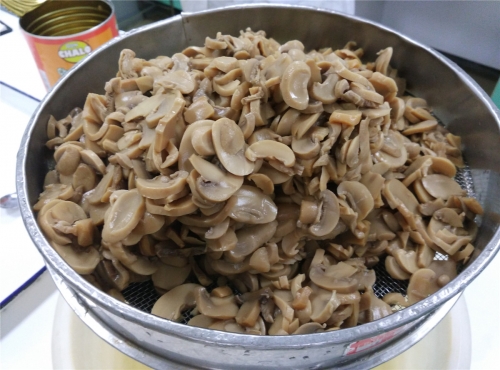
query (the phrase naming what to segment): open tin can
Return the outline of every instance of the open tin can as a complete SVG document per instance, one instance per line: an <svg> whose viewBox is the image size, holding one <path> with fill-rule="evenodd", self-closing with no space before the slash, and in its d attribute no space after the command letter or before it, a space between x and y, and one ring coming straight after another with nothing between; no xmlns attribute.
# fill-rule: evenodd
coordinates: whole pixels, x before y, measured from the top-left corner
<svg viewBox="0 0 500 370"><path fill-rule="evenodd" d="M20 26L31 50L42 78L47 89L54 85L74 64L81 60L101 45L118 35L118 31L114 9L109 2L100 0L80 0L78 1L48 1L23 16L20 20Z"/></svg>

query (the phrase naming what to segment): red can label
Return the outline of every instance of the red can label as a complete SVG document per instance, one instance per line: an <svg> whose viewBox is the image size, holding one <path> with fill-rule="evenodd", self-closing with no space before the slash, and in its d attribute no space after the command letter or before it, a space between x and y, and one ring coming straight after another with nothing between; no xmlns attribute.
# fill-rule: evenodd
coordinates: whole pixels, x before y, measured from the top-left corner
<svg viewBox="0 0 500 370"><path fill-rule="evenodd" d="M98 26L84 32L74 35L54 37L43 37L24 32L25 37L35 58L36 63L42 77L47 88L52 86L76 63L84 58L101 45L118 35L117 25L115 16L111 15L107 20Z"/></svg>

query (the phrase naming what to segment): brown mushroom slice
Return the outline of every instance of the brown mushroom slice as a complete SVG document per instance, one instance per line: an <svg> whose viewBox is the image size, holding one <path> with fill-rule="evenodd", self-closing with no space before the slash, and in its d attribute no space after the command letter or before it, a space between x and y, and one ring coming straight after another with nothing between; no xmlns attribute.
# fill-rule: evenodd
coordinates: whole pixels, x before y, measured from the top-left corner
<svg viewBox="0 0 500 370"><path fill-rule="evenodd" d="M335 290L339 293L351 293L357 290L358 284L358 280L354 278L350 278L357 272L357 269L343 262L339 262L338 264L327 267L321 264L316 265L312 265L309 274L311 281L323 288L331 291Z"/></svg>
<svg viewBox="0 0 500 370"><path fill-rule="evenodd" d="M188 172L184 171L178 171L169 176L158 176L152 179L148 179L136 178L136 186L140 194L146 198L153 199L163 199L179 193L183 190L187 183Z"/></svg>
<svg viewBox="0 0 500 370"><path fill-rule="evenodd" d="M39 211L47 204L51 201L55 199L66 200L70 199L74 194L74 190L71 185L57 184L49 184L44 187L44 191L40 194L38 202L33 206L33 211Z"/></svg>
<svg viewBox="0 0 500 370"><path fill-rule="evenodd" d="M270 240L276 231L277 221L273 221L269 223L245 227L236 232L237 240L238 240L235 248L226 252L225 255L228 260L232 262L242 262L245 258L253 253L260 247Z"/></svg>
<svg viewBox="0 0 500 370"><path fill-rule="evenodd" d="M464 220L463 215L464 214L460 215L453 209L444 207L435 211L432 216L434 218L437 220L447 224L453 227L463 228L464 227L463 222Z"/></svg>
<svg viewBox="0 0 500 370"><path fill-rule="evenodd" d="M419 268L417 264L417 253L412 250L407 250L399 249L393 252L393 256L396 260L402 269L408 273L412 274L418 270Z"/></svg>
<svg viewBox="0 0 500 370"><path fill-rule="evenodd" d="M197 287L194 292L194 296L196 301L196 305L199 311L204 315L215 319L224 320L235 318L238 313L239 309L234 300L234 296L232 295L224 298L212 297L210 296L204 287Z"/></svg>
<svg viewBox="0 0 500 370"><path fill-rule="evenodd" d="M83 192L86 192L94 188L96 184L96 175L94 170L89 166L85 164L80 163L73 174L72 179L72 185L75 190L81 186L83 188Z"/></svg>
<svg viewBox="0 0 500 370"><path fill-rule="evenodd" d="M215 121L209 120L200 120L188 125L182 136L181 142L179 146L179 151L178 166L179 170L182 170L190 173L193 168L189 159L194 154L196 154L196 151L193 146L192 143L193 134L199 129L206 128L211 128L214 122Z"/></svg>
<svg viewBox="0 0 500 370"><path fill-rule="evenodd" d="M418 214L418 201L412 193L404 186L402 182L396 179L392 179L387 181L383 190L383 194L385 197L389 205L392 209L397 208L401 213L401 206L404 206L406 210L413 214Z"/></svg>
<svg viewBox="0 0 500 370"><path fill-rule="evenodd" d="M205 233L204 236L207 239L217 239L223 236L227 231L229 227L230 223L230 218L226 218L225 220L218 224L209 228Z"/></svg>
<svg viewBox="0 0 500 370"><path fill-rule="evenodd" d="M431 248L425 244L421 244L417 246L417 264L419 268L428 268L434 259L436 251Z"/></svg>
<svg viewBox="0 0 500 370"><path fill-rule="evenodd" d="M269 272L271 267L271 264L269 260L269 254L266 247L262 247L260 248L259 248L254 252L250 258L249 263L250 268L256 271L261 272Z"/></svg>
<svg viewBox="0 0 500 370"><path fill-rule="evenodd" d="M104 259L97 265L95 272L100 278L105 280L107 284L114 287L120 291L124 290L128 286L130 282L130 274L127 268L122 265L116 258L109 253L109 255L103 252Z"/></svg>
<svg viewBox="0 0 500 370"><path fill-rule="evenodd" d="M187 324L187 325L192 326L209 329L212 325L214 325L216 321L217 320L201 314L198 314L190 319Z"/></svg>
<svg viewBox="0 0 500 370"><path fill-rule="evenodd" d="M243 185L236 191L231 199L231 207L229 215L234 221L250 224L266 224L276 219L278 209L276 205L270 197L262 192L260 189L247 185Z"/></svg>
<svg viewBox="0 0 500 370"><path fill-rule="evenodd" d="M224 172L220 168L198 156L193 154L190 158L191 164L200 175L196 180L196 189L201 196L205 199L214 202L220 202L229 199L242 186L244 178L233 174Z"/></svg>
<svg viewBox="0 0 500 370"><path fill-rule="evenodd" d="M360 123L362 116L361 111L355 110L336 110L332 112L329 118L329 123L337 123L344 124L350 126L355 126Z"/></svg>
<svg viewBox="0 0 500 370"><path fill-rule="evenodd" d="M392 314L392 310L390 306L382 300L375 296L373 290L369 289L362 295L360 303L360 316L358 320L359 323L364 323L371 322Z"/></svg>
<svg viewBox="0 0 500 370"><path fill-rule="evenodd" d="M215 154L215 150L212 138L212 129L207 126L200 128L193 133L192 138L192 145L198 155L203 156L210 156Z"/></svg>
<svg viewBox="0 0 500 370"><path fill-rule="evenodd" d="M280 89L283 99L289 106L298 110L303 110L307 108L309 100L309 96L307 87L311 76L311 71L309 67L305 62L299 61L294 61L287 66L284 70L280 84Z"/></svg>
<svg viewBox="0 0 500 370"><path fill-rule="evenodd" d="M253 181L258 188L262 190L264 194L269 195L273 194L274 192L274 185L271 179L267 176L263 174L259 173L253 173L247 177L248 180Z"/></svg>
<svg viewBox="0 0 500 370"><path fill-rule="evenodd" d="M450 196L455 195L461 196L466 194L465 192L456 181L451 178L441 174L432 174L422 178L422 184L427 192L435 198L441 198L447 200Z"/></svg>
<svg viewBox="0 0 500 370"><path fill-rule="evenodd" d="M292 138L292 143L291 148L298 158L305 159L309 159L316 158L320 151L320 143L318 139L313 137L313 131L309 130L307 134L300 139L297 139L294 135Z"/></svg>
<svg viewBox="0 0 500 370"><path fill-rule="evenodd" d="M65 175L71 175L75 172L77 168L80 163L80 153L82 149L74 145L65 145L63 144L55 151L54 156L57 163L56 165L56 169L60 174Z"/></svg>
<svg viewBox="0 0 500 370"><path fill-rule="evenodd" d="M420 269L413 274L412 275L407 289L408 301L409 304L412 305L426 298L440 289L440 287L437 282L438 277L434 271L430 269L426 268L424 269Z"/></svg>
<svg viewBox="0 0 500 370"><path fill-rule="evenodd" d="M70 201L66 201L55 199L46 203L42 208L37 216L37 220L42 230L48 239L62 245L71 244L71 239L64 234L72 234L76 233L76 228L74 225L76 221L87 219L87 216L84 210L77 204Z"/></svg>
<svg viewBox="0 0 500 370"><path fill-rule="evenodd" d="M385 267L388 274L393 278L397 280L407 280L410 278L411 274L410 274L401 268L401 267L393 256L387 256L385 260Z"/></svg>
<svg viewBox="0 0 500 370"><path fill-rule="evenodd" d="M339 203L337 198L334 193L329 190L325 190L320 192L319 199L322 204L321 209L319 213L320 217L309 227L309 231L313 236L320 237L327 235L333 231L337 225L340 217L340 212Z"/></svg>
<svg viewBox="0 0 500 370"><path fill-rule="evenodd" d="M80 152L81 159L82 157L82 162L87 164L94 169L102 174L106 174L106 167L103 162L101 158L95 153L91 150L85 149Z"/></svg>
<svg viewBox="0 0 500 370"><path fill-rule="evenodd" d="M268 335L289 335L289 331L288 333L290 322L280 313L275 317L274 321L270 327L268 331Z"/></svg>
<svg viewBox="0 0 500 370"><path fill-rule="evenodd" d="M212 127L212 138L214 147L218 158L227 171L238 176L244 176L253 172L254 168L254 163L248 160L245 156L246 145L242 130L234 121L227 118L221 118L214 123Z"/></svg>
<svg viewBox="0 0 500 370"><path fill-rule="evenodd" d="M178 267L167 265L162 263L158 263L158 267L156 271L151 276L152 281L155 287L156 288L164 292L172 289L183 284L189 275L191 271L191 266L187 265L183 267Z"/></svg>
<svg viewBox="0 0 500 370"><path fill-rule="evenodd" d="M435 260L427 267L435 272L438 279L439 284L439 279L442 275L446 275L450 281L457 277L457 262L451 259L447 260Z"/></svg>
<svg viewBox="0 0 500 370"><path fill-rule="evenodd" d="M336 101L337 99L334 92L335 86L339 79L339 76L336 74L331 74L327 76L324 82L320 83L321 82L314 82L310 89L310 93L311 97L325 104L330 104Z"/></svg>
<svg viewBox="0 0 500 370"><path fill-rule="evenodd" d="M91 274L95 269L101 260L101 256L99 252L94 247L82 248L77 247L72 245L63 245L59 244L54 241L50 241L51 245L54 249L68 265L72 268L79 274L84 275Z"/></svg>
<svg viewBox="0 0 500 370"><path fill-rule="evenodd" d="M145 207L144 200L137 189L127 191L120 195L108 211L105 217L103 230L102 231L102 239L109 243L114 243L118 242L127 236L137 225L143 216L145 211Z"/></svg>
<svg viewBox="0 0 500 370"><path fill-rule="evenodd" d="M235 317L235 321L240 325L244 327L252 327L256 324L259 317L260 311L260 305L259 300L255 299L256 300L246 301L244 302L239 309L237 314Z"/></svg>
<svg viewBox="0 0 500 370"><path fill-rule="evenodd" d="M285 167L290 167L294 166L295 162L295 155L293 151L286 145L282 143L272 140L263 140L254 143L247 148L245 152L245 155L248 160L255 162L258 158L273 159L283 163Z"/></svg>
<svg viewBox="0 0 500 370"><path fill-rule="evenodd" d="M194 291L201 287L200 285L188 283L188 284L179 285L161 296L154 305L151 312L153 314L170 320L177 321L181 318L181 315L184 310L195 307L196 301Z"/></svg>
<svg viewBox="0 0 500 370"><path fill-rule="evenodd" d="M351 207L354 211L358 213L358 221L363 220L372 210L374 206L374 201L372 196L370 192L366 186L359 182L351 181L343 181L338 185L337 191L338 195L345 197L348 201Z"/></svg>
<svg viewBox="0 0 500 370"><path fill-rule="evenodd" d="M379 94L383 95L386 100L389 101L395 96L398 91L398 87L394 79L384 75L384 74L378 72L374 72L370 78L368 79L375 89Z"/></svg>
<svg viewBox="0 0 500 370"><path fill-rule="evenodd" d="M306 323L302 325L291 334L295 335L310 334L324 332L325 330L326 325L325 324L321 324L317 322L313 322L309 323Z"/></svg>
<svg viewBox="0 0 500 370"><path fill-rule="evenodd" d="M433 130L437 127L438 123L435 119L429 119L410 126L402 132L402 134L408 136L421 133L428 132Z"/></svg>
<svg viewBox="0 0 500 370"><path fill-rule="evenodd" d="M400 293L391 292L384 295L382 299L384 302L392 306L395 306L406 307L409 305L407 299Z"/></svg>
<svg viewBox="0 0 500 370"><path fill-rule="evenodd" d="M313 293L311 296L311 303L312 307L311 320L318 323L325 323L331 316L334 311L340 306L340 302L336 296L337 292L335 291L326 290L319 288L315 288L317 289L313 289Z"/></svg>

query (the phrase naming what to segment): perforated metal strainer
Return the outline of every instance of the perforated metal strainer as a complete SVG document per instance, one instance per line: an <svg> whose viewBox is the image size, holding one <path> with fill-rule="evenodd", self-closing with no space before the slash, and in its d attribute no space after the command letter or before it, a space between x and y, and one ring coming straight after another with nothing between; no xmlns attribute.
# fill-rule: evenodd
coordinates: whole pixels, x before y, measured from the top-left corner
<svg viewBox="0 0 500 370"><path fill-rule="evenodd" d="M47 95L30 122L18 154L17 183L22 216L33 241L43 256L50 272L63 295L76 312L98 335L123 352L154 368L327 368L349 368L372 367L395 356L413 344L433 328L452 306L463 289L484 269L499 249L500 237L498 226L500 219L500 165L496 147L500 141L500 114L486 94L458 67L438 53L380 25L357 18L311 8L273 5L248 5L181 15L133 31L109 43L94 53L66 75ZM45 147L46 135L45 128L49 115L64 116L69 107L82 106L88 92L100 93L105 82L116 74L116 62L122 49L129 48L142 58L148 59L161 55L172 55L190 45L202 45L205 37L216 33L235 34L246 27L265 30L267 35L281 42L293 39L300 39L309 50L326 46L339 47L353 39L363 48L368 59L374 60L376 52L388 46L395 48L391 63L407 81L408 91L427 100L451 132L462 137L465 156L469 166L457 175L457 180L470 195L475 195L485 209L475 244L477 251L455 279L438 292L418 303L382 319L356 327L332 332L281 337L243 335L203 329L168 321L148 313L158 296L150 283L133 284L123 292L130 305L121 303L96 289L68 267L47 242L37 225L31 208L43 186L43 179L52 157ZM379 297L390 291L405 292L405 284L389 278L381 262L376 268L377 278L375 292Z"/></svg>

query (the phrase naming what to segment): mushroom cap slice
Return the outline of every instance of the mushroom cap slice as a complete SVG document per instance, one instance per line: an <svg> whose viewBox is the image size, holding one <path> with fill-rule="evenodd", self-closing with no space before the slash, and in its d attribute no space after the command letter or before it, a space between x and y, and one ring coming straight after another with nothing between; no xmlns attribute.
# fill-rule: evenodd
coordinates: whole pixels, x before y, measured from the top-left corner
<svg viewBox="0 0 500 370"><path fill-rule="evenodd" d="M174 288L183 284L189 275L191 271L191 266L187 265L183 267L177 267L164 264L160 262L156 271L151 276L154 286L164 291L168 291Z"/></svg>
<svg viewBox="0 0 500 370"><path fill-rule="evenodd" d="M84 275L91 274L95 269L98 264L101 260L100 253L93 247L82 248L78 248L72 245L62 245L52 241L50 243L51 245L66 263L78 273Z"/></svg>
<svg viewBox="0 0 500 370"><path fill-rule="evenodd" d="M284 100L289 106L298 110L303 110L307 108L309 102L308 85L311 75L311 71L309 67L305 62L300 61L296 61L289 64L284 71L280 85L280 90Z"/></svg>
<svg viewBox="0 0 500 370"><path fill-rule="evenodd" d="M262 140L254 143L247 148L245 152L245 156L250 160L255 162L259 158L273 159L283 163L284 166L289 167L293 167L295 163L295 155L293 151L286 145L277 141L271 140Z"/></svg>
<svg viewBox="0 0 500 370"><path fill-rule="evenodd" d="M331 291L335 290L339 293L351 293L357 291L358 284L358 280L352 277L357 271L355 268L343 262L339 262L338 264L330 266L325 266L321 264L312 266L309 275L311 281L320 287Z"/></svg>
<svg viewBox="0 0 500 370"><path fill-rule="evenodd" d="M235 302L233 295L224 298L212 297L210 296L204 287L199 287L194 289L194 295L196 302L197 307L200 312L204 315L215 319L224 320L235 318L237 316L239 309Z"/></svg>
<svg viewBox="0 0 500 370"><path fill-rule="evenodd" d="M181 192L187 183L188 172L184 171L178 171L169 176L158 176L152 179L148 179L136 178L136 186L140 194L146 198L153 199L163 199Z"/></svg>
<svg viewBox="0 0 500 370"><path fill-rule="evenodd" d="M201 285L189 283L187 284L179 285L163 295L157 300L152 309L151 313L158 316L171 320L178 321L181 316L183 310L194 307L196 303L194 292L197 288L201 288Z"/></svg>
<svg viewBox="0 0 500 370"><path fill-rule="evenodd" d="M144 215L145 209L145 204L143 198L137 189L126 191L119 196L111 207L107 212L105 216L104 225L102 233L103 240L109 243L115 243L120 241L132 232Z"/></svg>
<svg viewBox="0 0 500 370"><path fill-rule="evenodd" d="M311 302L312 308L311 319L313 322L322 323L326 322L331 316L336 309L340 306L340 302L337 297L337 292L333 291L317 288L313 289L313 293L311 296Z"/></svg>
<svg viewBox="0 0 500 370"><path fill-rule="evenodd" d="M320 212L320 218L314 223L309 227L309 232L313 235L317 237L321 237L327 235L333 231L337 225L339 220L340 215L340 211L339 204L338 200L334 193L329 190L325 190L320 193L319 199L322 201L322 206Z"/></svg>
<svg viewBox="0 0 500 370"><path fill-rule="evenodd" d="M409 212L413 214L418 214L418 208L419 202L410 190L400 181L396 179L392 179L387 181L383 189L383 194L388 202L391 208L396 208L400 209L401 205L404 205Z"/></svg>
<svg viewBox="0 0 500 370"><path fill-rule="evenodd" d="M233 249L226 252L225 251L228 261L237 262L243 261L246 256L248 256L254 252L265 243L269 241L273 236L277 227L277 221L273 221L262 225L256 225L244 227L236 232L237 240L236 247Z"/></svg>
<svg viewBox="0 0 500 370"><path fill-rule="evenodd" d="M243 177L234 175L230 173L225 172L215 165L196 155L193 155L189 158L191 163L194 168L200 175L196 180L196 189L201 196L208 201L219 202L227 200L242 186L244 179Z"/></svg>
<svg viewBox="0 0 500 370"><path fill-rule="evenodd" d="M227 118L221 118L214 123L212 127L212 138L215 151L219 160L227 171L238 176L244 176L253 172L254 168L254 163L248 160L245 156L246 145L242 130L234 121Z"/></svg>
<svg viewBox="0 0 500 370"><path fill-rule="evenodd" d="M87 219L87 216L84 210L77 204L70 201L65 201L54 199L43 206L38 216L38 221L46 237L51 241L62 245L71 244L71 239L64 234L72 234L77 231L74 225L77 221Z"/></svg>
<svg viewBox="0 0 500 370"><path fill-rule="evenodd" d="M408 300L410 305L414 304L426 298L440 289L437 283L438 277L434 271L427 268L420 269L412 274L407 290Z"/></svg>
<svg viewBox="0 0 500 370"><path fill-rule="evenodd" d="M182 136L181 142L179 146L179 151L178 166L179 170L182 170L190 173L193 168L189 159L194 154L196 154L196 150L194 148L192 144L192 139L195 131L196 131L200 128L211 128L214 122L215 121L209 120L201 120L194 122L187 127Z"/></svg>
<svg viewBox="0 0 500 370"><path fill-rule="evenodd" d="M427 192L435 198L441 198L446 200L453 195L464 195L465 192L456 181L449 177L441 174L432 174L422 178L422 184Z"/></svg>
<svg viewBox="0 0 500 370"><path fill-rule="evenodd" d="M253 327L256 323L259 317L260 311L260 303L258 299L246 301L239 309L235 319L238 324L244 327Z"/></svg>
<svg viewBox="0 0 500 370"><path fill-rule="evenodd" d="M229 203L232 204L229 215L234 221L250 224L266 224L276 219L278 209L276 205L270 197L264 193L258 188L246 185L243 185L235 192Z"/></svg>
<svg viewBox="0 0 500 370"><path fill-rule="evenodd" d="M344 181L339 184L337 190L338 196L342 195L346 197L354 211L358 213L358 221L365 219L367 215L371 212L374 206L374 201L372 196L370 192L366 186L359 182L353 181Z"/></svg>

